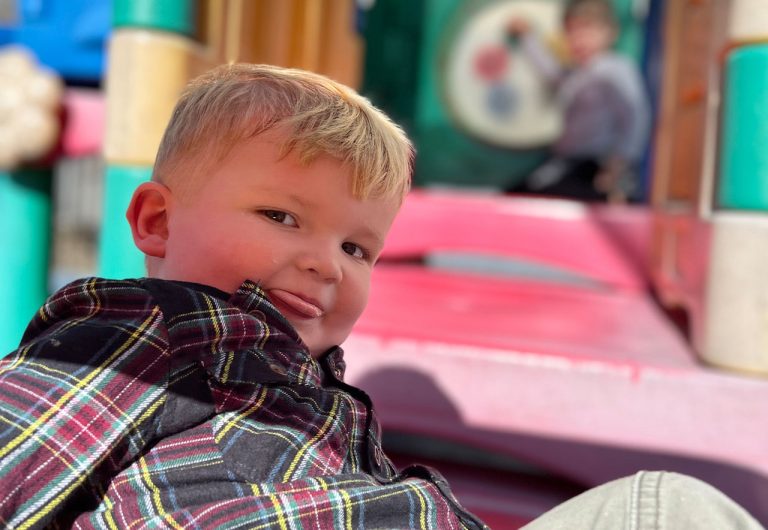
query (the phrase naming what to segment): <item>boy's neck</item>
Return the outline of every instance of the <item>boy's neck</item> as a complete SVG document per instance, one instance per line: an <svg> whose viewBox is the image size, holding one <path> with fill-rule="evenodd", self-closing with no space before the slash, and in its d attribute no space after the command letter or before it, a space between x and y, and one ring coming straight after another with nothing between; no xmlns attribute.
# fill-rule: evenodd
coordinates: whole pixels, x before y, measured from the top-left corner
<svg viewBox="0 0 768 530"><path fill-rule="evenodd" d="M608 49L603 49L596 52L585 58L576 65L580 67L585 67L590 65L600 58L607 54L612 50Z"/></svg>

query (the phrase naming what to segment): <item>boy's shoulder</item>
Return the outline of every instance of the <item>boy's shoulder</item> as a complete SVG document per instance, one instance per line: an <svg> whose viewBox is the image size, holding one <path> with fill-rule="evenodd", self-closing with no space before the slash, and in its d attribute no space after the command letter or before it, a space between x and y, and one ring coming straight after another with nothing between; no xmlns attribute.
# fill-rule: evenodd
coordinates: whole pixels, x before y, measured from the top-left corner
<svg viewBox="0 0 768 530"><path fill-rule="evenodd" d="M639 69L636 63L630 58L623 54L610 50L602 53L595 58L592 69L597 73L604 75L627 75L628 73L633 75L638 73Z"/></svg>
<svg viewBox="0 0 768 530"><path fill-rule="evenodd" d="M51 295L35 316L45 322L51 322L61 318L69 318L78 317L85 318L99 314L106 314L112 317L135 318L136 314L153 305L154 300L153 293L155 289L174 290L174 282L144 278L130 279L110 279L95 277L86 277L66 284ZM183 289L176 286L177 291Z"/></svg>
<svg viewBox="0 0 768 530"><path fill-rule="evenodd" d="M88 276L65 285L51 295L37 312L27 328L21 342L22 346L52 336L61 337L65 335L74 340L81 340L88 344L98 337L102 340L110 340L109 336L125 335L126 341L131 336L161 333L157 324L168 317L162 310L160 299L173 300L172 309L181 313L194 302L196 291L184 285L170 281L144 278L132 279L108 279ZM58 344L56 339L51 344Z"/></svg>
<svg viewBox="0 0 768 530"><path fill-rule="evenodd" d="M148 293L139 279L117 280L93 277L86 277L72 282L63 286L51 295L37 313L36 318L45 323L49 323L62 318L69 318L78 317L83 318L107 311L113 308L124 308L129 312L133 312L137 306L144 306Z"/></svg>
<svg viewBox="0 0 768 530"><path fill-rule="evenodd" d="M178 303L188 301L197 296L206 295L225 300L229 295L212 287L185 282L153 278L111 279L96 277L85 277L65 285L50 296L38 313L45 321L63 314L80 314L85 315L107 311L116 316L122 308L131 313L141 308L155 305L161 300L174 300Z"/></svg>
<svg viewBox="0 0 768 530"><path fill-rule="evenodd" d="M179 281L150 278L118 280L91 277L74 281L55 292L38 311L26 330L19 349L34 355L59 358L63 356L78 362L93 364L113 355L138 358L151 351L154 356L184 351L188 353L238 350L258 343L260 350L291 352L302 358L307 355L297 333L270 302L256 283L245 281L237 292L231 295L209 286ZM208 362L218 362L212 358Z"/></svg>
<svg viewBox="0 0 768 530"><path fill-rule="evenodd" d="M155 351L163 341L164 325L149 292L143 287L140 280L110 280L99 278L84 278L67 284L51 295L35 315L28 326L16 351L6 358L15 366L19 363L29 366L47 366L49 370L59 370L63 373L80 372L84 370L100 370L112 365L118 357L138 359Z"/></svg>

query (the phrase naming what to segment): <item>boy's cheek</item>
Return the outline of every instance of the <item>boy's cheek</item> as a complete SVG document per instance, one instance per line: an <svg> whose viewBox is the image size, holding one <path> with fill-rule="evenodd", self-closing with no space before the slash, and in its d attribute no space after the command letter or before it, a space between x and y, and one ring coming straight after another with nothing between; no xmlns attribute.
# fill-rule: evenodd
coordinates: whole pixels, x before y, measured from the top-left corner
<svg viewBox="0 0 768 530"><path fill-rule="evenodd" d="M360 318L368 305L370 289L370 279L369 277L365 284L360 286L354 300L350 300L345 313L344 334L345 334L344 338L350 334L354 326Z"/></svg>
<svg viewBox="0 0 768 530"><path fill-rule="evenodd" d="M372 271L368 271L364 284L361 286L360 293L359 308L358 313L355 320L359 319L368 304L370 293L372 279L371 275Z"/></svg>

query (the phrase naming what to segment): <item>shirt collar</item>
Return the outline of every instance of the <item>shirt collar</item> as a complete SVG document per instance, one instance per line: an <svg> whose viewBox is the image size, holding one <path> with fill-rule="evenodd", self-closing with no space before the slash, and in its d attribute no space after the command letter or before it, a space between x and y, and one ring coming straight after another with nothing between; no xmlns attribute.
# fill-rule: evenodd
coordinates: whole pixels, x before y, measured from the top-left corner
<svg viewBox="0 0 768 530"><path fill-rule="evenodd" d="M201 341L199 335L194 342L204 344L211 355L203 355L203 363L211 375L223 383L235 383L264 382L264 372L268 373L274 382L291 382L320 386L327 377L323 368L330 367L337 379L342 380L344 372L343 351L337 346L320 355L321 363L311 357L308 349L290 323L270 301L261 287L253 280L245 280L232 296L206 285L177 282L181 285L198 293L204 299L194 306L204 308L205 319L200 319L200 312L193 312L188 316L195 319L203 336L208 337L208 341ZM179 327L180 322L175 322L173 328Z"/></svg>

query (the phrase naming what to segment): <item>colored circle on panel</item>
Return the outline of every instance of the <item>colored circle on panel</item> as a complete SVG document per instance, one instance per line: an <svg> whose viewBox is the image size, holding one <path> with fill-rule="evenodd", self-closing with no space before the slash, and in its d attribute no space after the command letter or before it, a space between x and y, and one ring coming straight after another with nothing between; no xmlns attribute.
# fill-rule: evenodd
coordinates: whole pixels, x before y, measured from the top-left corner
<svg viewBox="0 0 768 530"><path fill-rule="evenodd" d="M542 0L498 0L486 4L474 11L457 25L457 29L448 39L445 67L442 73L442 89L451 117L458 127L474 137L501 147L522 148L541 146L552 142L561 131L561 116L552 91L538 73L529 57L521 50L519 40L510 38L507 28L510 21L516 18L525 19L534 30L539 32L546 43L559 31L561 2Z"/></svg>

